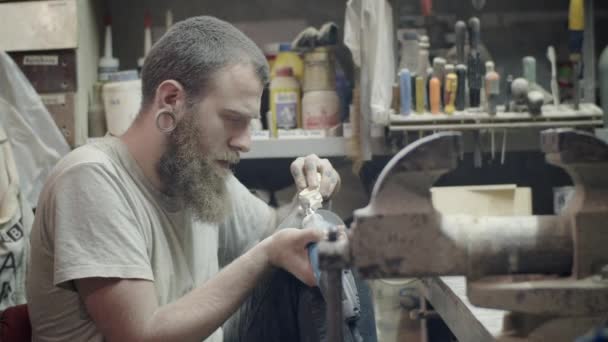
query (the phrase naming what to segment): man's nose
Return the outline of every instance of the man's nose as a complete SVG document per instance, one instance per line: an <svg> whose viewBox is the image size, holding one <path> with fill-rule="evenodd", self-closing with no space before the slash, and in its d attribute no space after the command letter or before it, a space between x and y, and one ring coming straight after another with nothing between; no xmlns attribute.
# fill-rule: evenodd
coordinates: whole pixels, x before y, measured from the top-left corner
<svg viewBox="0 0 608 342"><path fill-rule="evenodd" d="M233 149L237 150L242 153L246 153L246 152L250 151L251 145L251 134L249 129L245 129L241 134L236 135L231 138L229 142L229 146Z"/></svg>

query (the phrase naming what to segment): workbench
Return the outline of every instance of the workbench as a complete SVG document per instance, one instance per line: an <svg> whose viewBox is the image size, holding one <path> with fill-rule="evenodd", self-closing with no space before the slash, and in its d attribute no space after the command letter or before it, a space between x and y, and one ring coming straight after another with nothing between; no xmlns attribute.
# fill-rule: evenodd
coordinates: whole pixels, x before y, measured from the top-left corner
<svg viewBox="0 0 608 342"><path fill-rule="evenodd" d="M418 284L418 289L420 293L428 301L457 338L459 342L479 342L496 341L496 337L499 336L503 329L503 321L508 312L500 310L490 309L473 306L469 301L466 294L466 277L460 276L448 276L444 277L423 278Z"/></svg>

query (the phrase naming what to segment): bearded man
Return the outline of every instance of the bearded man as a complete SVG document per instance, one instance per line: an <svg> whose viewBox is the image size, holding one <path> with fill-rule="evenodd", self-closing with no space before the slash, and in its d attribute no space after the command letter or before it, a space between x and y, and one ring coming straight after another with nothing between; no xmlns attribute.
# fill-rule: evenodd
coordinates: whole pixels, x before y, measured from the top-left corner
<svg viewBox="0 0 608 342"><path fill-rule="evenodd" d="M195 17L176 24L154 46L145 60L142 72L142 107L135 121L122 137L109 137L77 149L60 161L48 179L40 198L31 235L32 255L27 281L28 301L34 341L222 341L221 325L240 305L263 276L275 267L285 269L311 287L315 282L306 251L306 245L322 238L324 233L314 229L286 229L275 231L279 218L274 210L256 198L232 175L230 168L251 145L249 122L259 116L261 94L268 79L268 66L263 55L253 42L230 24L211 17ZM312 155L293 162L291 170L299 189L319 186L324 197L330 197L338 187L339 177L329 162ZM220 260L233 261L220 270Z"/></svg>

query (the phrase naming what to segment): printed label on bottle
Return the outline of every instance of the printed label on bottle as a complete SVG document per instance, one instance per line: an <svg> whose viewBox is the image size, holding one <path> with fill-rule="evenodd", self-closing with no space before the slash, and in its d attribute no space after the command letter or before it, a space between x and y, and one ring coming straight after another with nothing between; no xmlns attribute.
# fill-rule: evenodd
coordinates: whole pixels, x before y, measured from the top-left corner
<svg viewBox="0 0 608 342"><path fill-rule="evenodd" d="M297 127L297 116L298 94L295 92L279 92L275 94L276 118L277 128L281 128L288 129Z"/></svg>

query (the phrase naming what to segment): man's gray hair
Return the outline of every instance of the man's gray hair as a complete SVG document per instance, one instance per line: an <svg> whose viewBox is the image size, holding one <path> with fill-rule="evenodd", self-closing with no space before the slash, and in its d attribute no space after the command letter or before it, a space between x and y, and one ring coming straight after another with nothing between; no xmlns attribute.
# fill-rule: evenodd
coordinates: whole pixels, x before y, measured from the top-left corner
<svg viewBox="0 0 608 342"><path fill-rule="evenodd" d="M152 103L158 86L165 80L176 80L183 86L189 102L200 98L209 87L216 72L226 67L241 63L250 63L253 67L262 84L267 84L269 75L268 64L262 52L253 41L232 25L226 22L210 16L198 16L177 23L154 45L145 60L142 71L142 106L145 107Z"/></svg>

